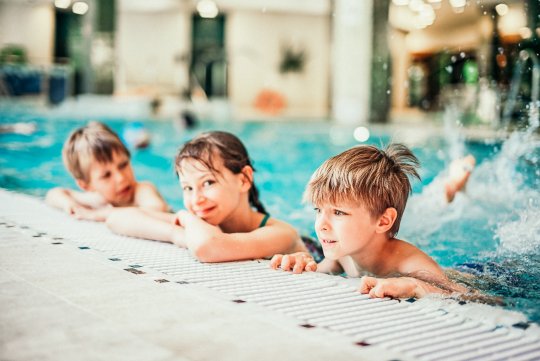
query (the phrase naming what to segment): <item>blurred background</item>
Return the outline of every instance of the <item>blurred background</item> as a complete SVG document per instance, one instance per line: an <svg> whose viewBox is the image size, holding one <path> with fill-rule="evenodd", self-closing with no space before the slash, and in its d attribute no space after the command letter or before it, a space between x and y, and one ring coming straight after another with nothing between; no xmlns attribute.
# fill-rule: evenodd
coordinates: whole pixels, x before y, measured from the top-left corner
<svg viewBox="0 0 540 361"><path fill-rule="evenodd" d="M519 100L526 104L539 99L532 69L538 70L540 23L540 1L533 0L199 0L0 0L0 95L9 100L32 97L50 105L80 101L91 95L145 105L140 108L166 118L188 108L201 117L244 119L329 119L345 123L387 122L397 118L416 120L453 104L465 112L464 123L497 125L500 121L515 72L520 71ZM516 70L523 49L528 49L531 58L523 60L527 65ZM515 106L510 112L523 112L524 106Z"/></svg>

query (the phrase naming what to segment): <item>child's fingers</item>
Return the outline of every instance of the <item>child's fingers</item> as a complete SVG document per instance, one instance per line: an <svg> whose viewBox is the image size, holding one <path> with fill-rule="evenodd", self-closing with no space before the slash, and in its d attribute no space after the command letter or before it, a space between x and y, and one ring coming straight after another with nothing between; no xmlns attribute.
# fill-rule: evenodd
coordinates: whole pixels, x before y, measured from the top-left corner
<svg viewBox="0 0 540 361"><path fill-rule="evenodd" d="M317 269L317 264L316 262L312 260L313 261L308 262L305 268L306 271L311 272L315 272Z"/></svg>
<svg viewBox="0 0 540 361"><path fill-rule="evenodd" d="M369 290L369 297L374 298L382 298L388 296L392 297L392 287L387 284L386 280L379 280L375 279L376 283L374 287Z"/></svg>
<svg viewBox="0 0 540 361"><path fill-rule="evenodd" d="M305 270L306 263L302 256L296 256L295 259L294 263L293 272L294 273L298 274L303 272L304 268Z"/></svg>
<svg viewBox="0 0 540 361"><path fill-rule="evenodd" d="M384 294L386 293L385 290L386 288L384 282L379 282L378 284L369 291L369 296L372 298L383 298L387 295Z"/></svg>
<svg viewBox="0 0 540 361"><path fill-rule="evenodd" d="M278 267L280 266L283 256L282 254L277 254L273 256L270 261L270 267L274 269L280 268Z"/></svg>
<svg viewBox="0 0 540 361"><path fill-rule="evenodd" d="M363 276L361 279L359 289L360 293L365 294L370 293L371 296L370 290L374 288L377 284L378 280L376 278L367 276Z"/></svg>
<svg viewBox="0 0 540 361"><path fill-rule="evenodd" d="M289 255L284 255L282 258L280 267L281 267L282 270L289 271L291 266L291 259Z"/></svg>
<svg viewBox="0 0 540 361"><path fill-rule="evenodd" d="M300 252L293 255L294 263L293 273L300 273L304 271L313 271L317 269L316 264L311 256L303 252Z"/></svg>
<svg viewBox="0 0 540 361"><path fill-rule="evenodd" d="M183 210L176 212L175 224L181 226L185 224L185 218L190 215L189 214L187 211Z"/></svg>

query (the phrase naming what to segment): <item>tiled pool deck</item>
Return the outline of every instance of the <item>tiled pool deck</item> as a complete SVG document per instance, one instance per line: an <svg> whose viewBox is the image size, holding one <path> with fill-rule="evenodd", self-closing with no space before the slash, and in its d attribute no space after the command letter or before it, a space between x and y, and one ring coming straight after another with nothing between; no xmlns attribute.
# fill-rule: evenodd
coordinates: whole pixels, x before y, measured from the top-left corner
<svg viewBox="0 0 540 361"><path fill-rule="evenodd" d="M540 333L537 326L526 324L523 316L482 305L463 305L447 300L370 300L356 293L347 279L316 274L295 275L268 269L265 260L220 264L200 264L185 251L168 244L116 236L110 233L103 224L76 221L31 197L0 190L0 360L323 360L451 360L540 359Z"/></svg>

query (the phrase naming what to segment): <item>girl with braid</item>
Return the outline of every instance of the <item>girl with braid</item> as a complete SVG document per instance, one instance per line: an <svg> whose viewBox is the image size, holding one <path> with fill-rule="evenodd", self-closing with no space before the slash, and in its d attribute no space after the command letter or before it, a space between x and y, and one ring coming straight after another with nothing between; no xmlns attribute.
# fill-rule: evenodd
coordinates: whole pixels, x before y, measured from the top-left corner
<svg viewBox="0 0 540 361"><path fill-rule="evenodd" d="M116 233L137 237L169 242L189 249L196 258L203 262L219 262L263 258L269 258L275 254L307 251L296 230L290 225L275 218L271 218L258 198L258 191L253 180L254 170L245 147L237 137L227 132L211 131L200 135L185 144L179 151L175 160L175 167L183 192L185 209L175 214L132 208L117 209L107 220L107 224Z"/></svg>

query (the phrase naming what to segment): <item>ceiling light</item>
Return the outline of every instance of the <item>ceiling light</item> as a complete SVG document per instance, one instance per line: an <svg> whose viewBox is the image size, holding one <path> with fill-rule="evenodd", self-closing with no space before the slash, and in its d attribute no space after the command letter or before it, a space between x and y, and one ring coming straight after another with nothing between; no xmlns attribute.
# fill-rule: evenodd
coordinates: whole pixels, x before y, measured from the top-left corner
<svg viewBox="0 0 540 361"><path fill-rule="evenodd" d="M71 0L55 0L54 3L55 7L62 9L68 9L71 4Z"/></svg>
<svg viewBox="0 0 540 361"><path fill-rule="evenodd" d="M449 0L450 3L453 8L462 8L466 6L466 0Z"/></svg>
<svg viewBox="0 0 540 361"><path fill-rule="evenodd" d="M403 6L408 5L409 1L410 0L392 0L393 4L397 6Z"/></svg>
<svg viewBox="0 0 540 361"><path fill-rule="evenodd" d="M214 1L208 0L202 0L197 3L197 12L198 10L200 16L204 18L215 18L218 14L219 12L217 6Z"/></svg>
<svg viewBox="0 0 540 361"><path fill-rule="evenodd" d="M353 135L354 139L359 142L364 142L368 140L370 136L370 132L368 128L361 126L354 129Z"/></svg>
<svg viewBox="0 0 540 361"><path fill-rule="evenodd" d="M73 13L80 15L82 15L86 14L89 8L88 4L84 2L79 2L81 1L74 3L72 9Z"/></svg>
<svg viewBox="0 0 540 361"><path fill-rule="evenodd" d="M499 16L503 16L507 14L509 9L508 5L504 4L505 3L501 3L497 5L496 4L495 10L496 8L497 13Z"/></svg>

